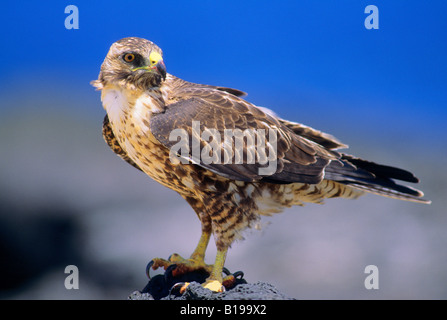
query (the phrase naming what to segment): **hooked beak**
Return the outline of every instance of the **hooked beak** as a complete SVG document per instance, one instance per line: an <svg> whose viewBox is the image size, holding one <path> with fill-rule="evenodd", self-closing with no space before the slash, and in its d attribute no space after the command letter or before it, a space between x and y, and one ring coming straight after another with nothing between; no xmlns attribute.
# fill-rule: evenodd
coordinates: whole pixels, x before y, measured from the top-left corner
<svg viewBox="0 0 447 320"><path fill-rule="evenodd" d="M155 64L155 68L162 77L163 80L167 79L166 78L167 70L166 72L166 67L162 59Z"/></svg>
<svg viewBox="0 0 447 320"><path fill-rule="evenodd" d="M132 69L132 71L141 70L145 70L149 72L155 72L159 74L162 78L164 81L166 78L166 73L167 75L166 67L161 56L161 55L156 52L152 52L149 57L149 62L145 66Z"/></svg>

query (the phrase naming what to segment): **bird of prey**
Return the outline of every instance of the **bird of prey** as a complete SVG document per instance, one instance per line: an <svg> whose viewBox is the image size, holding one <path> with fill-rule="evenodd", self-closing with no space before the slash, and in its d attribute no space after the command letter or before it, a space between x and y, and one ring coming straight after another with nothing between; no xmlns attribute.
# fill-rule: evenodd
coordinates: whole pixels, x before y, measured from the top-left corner
<svg viewBox="0 0 447 320"><path fill-rule="evenodd" d="M202 232L198 245L190 257L186 259L174 254L167 260L156 258L152 261L152 268L165 267L175 264L187 270L204 269L211 274L203 286L215 291L222 290L222 273L228 249L235 240L241 239L244 229L255 226L261 216L277 213L288 207L308 203L321 203L324 199L337 197L354 199L367 192L392 198L428 204L421 191L395 182L400 181L415 183L419 180L409 171L364 160L336 150L348 147L332 136L302 124L282 119L268 109L257 106L243 99L245 93L236 89L188 82L167 73L161 49L151 41L135 37L128 37L113 43L101 67L98 79L91 82L101 93L102 104L107 113L103 123L103 136L112 150L127 162L163 185L179 193L192 207L200 220ZM251 152L258 144L249 139L249 135L243 136L242 147L224 135L232 130L245 133L255 130L266 133L264 139L256 137L256 141L266 142L269 163L258 161L260 152ZM212 234L217 248L217 254L213 265L207 265L204 260L206 250ZM175 132L185 134L189 139L179 148L179 136ZM194 142L201 152L198 157L193 155ZM213 157L201 159L200 155L208 155L212 153ZM274 132L273 141L267 134Z"/></svg>

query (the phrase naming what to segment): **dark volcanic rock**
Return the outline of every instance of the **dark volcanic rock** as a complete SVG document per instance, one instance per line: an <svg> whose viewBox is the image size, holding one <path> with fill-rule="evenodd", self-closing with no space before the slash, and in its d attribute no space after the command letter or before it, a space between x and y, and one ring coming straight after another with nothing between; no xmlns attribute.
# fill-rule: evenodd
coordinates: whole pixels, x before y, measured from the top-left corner
<svg viewBox="0 0 447 320"><path fill-rule="evenodd" d="M220 293L213 292L204 288L198 282L192 282L183 294L179 296L172 295L161 298L161 300L237 300L293 300L294 298L289 297L279 291L271 284L263 282L258 282L251 284L240 284L228 291ZM129 300L155 300L150 293L143 293L139 291L136 291L129 296Z"/></svg>

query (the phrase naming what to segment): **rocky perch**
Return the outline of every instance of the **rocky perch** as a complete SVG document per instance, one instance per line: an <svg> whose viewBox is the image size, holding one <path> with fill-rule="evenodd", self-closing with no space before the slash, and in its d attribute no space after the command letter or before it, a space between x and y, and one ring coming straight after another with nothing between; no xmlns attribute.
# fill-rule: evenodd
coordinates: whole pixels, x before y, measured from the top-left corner
<svg viewBox="0 0 447 320"><path fill-rule="evenodd" d="M257 282L253 284L239 284L232 289L221 293L216 293L204 288L197 282L192 282L190 284L182 295L173 295L160 298L160 300L294 300L294 298L289 297L279 291L271 284L263 282ZM128 298L130 300L155 300L153 296L147 292L134 291Z"/></svg>
<svg viewBox="0 0 447 320"><path fill-rule="evenodd" d="M157 275L150 280L143 290L134 292L127 298L130 300L294 300L294 299L280 292L273 285L263 282L258 282L251 284L247 283L243 276L242 272L233 273L233 280L230 285L226 284L226 291L220 293L211 291L202 287L200 284L204 282L209 274L198 272L194 272L180 276L174 277L172 273L173 268L168 268L164 274ZM181 294L178 286L174 285L182 282L190 282L185 291Z"/></svg>

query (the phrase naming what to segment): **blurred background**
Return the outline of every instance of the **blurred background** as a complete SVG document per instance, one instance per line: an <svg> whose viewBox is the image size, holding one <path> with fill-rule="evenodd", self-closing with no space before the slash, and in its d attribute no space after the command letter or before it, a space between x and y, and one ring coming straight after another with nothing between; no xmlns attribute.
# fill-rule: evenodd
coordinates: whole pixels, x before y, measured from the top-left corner
<svg viewBox="0 0 447 320"><path fill-rule="evenodd" d="M200 225L193 211L180 196L155 182L121 160L102 142L101 129L104 114L99 94L88 82L97 78L100 66L111 44L122 37L137 36L152 40L162 48L168 72L193 82L233 87L248 92L247 101L275 110L283 118L303 123L332 134L350 146L348 152L367 159L408 169L421 179L420 187L433 204L423 205L368 195L356 201L330 199L326 204L289 208L283 213L264 220L264 230L247 232L246 240L234 244L226 261L230 271L244 270L248 282L267 281L284 293L299 299L447 299L447 206L446 193L447 135L445 123L447 118L447 1L429 1L232 1L78 1L10 1L0 9L1 49L0 62L0 299L123 299L146 285L145 266L154 257L168 257L173 251L188 257L200 236ZM366 5L375 4L379 10L379 30L367 30L364 25ZM64 286L66 265L76 265L79 269L79 290L67 290ZM73 4L79 9L79 29L66 30L64 7ZM379 290L365 290L366 265L376 265L379 270ZM211 242L206 261L214 261L215 247Z"/></svg>

